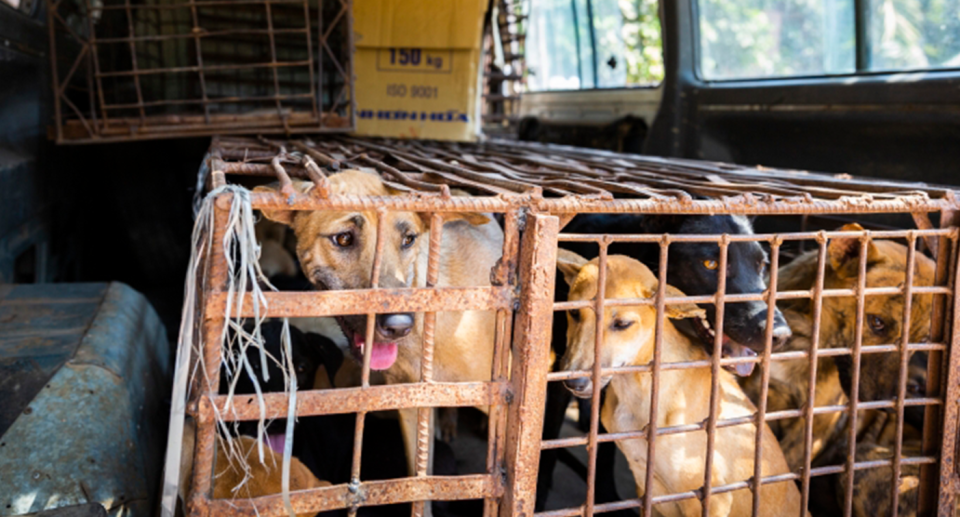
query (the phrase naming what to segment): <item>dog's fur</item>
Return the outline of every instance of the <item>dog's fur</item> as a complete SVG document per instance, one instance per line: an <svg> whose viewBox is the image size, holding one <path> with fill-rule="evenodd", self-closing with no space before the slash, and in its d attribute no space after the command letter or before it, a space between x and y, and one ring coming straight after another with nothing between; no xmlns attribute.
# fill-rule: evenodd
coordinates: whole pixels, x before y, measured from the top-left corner
<svg viewBox="0 0 960 517"><path fill-rule="evenodd" d="M376 242L377 212L263 210L267 218L291 227L297 238L297 253L303 272L317 289L369 289ZM476 213L446 213L439 260L440 270L438 287L490 286L490 271L502 254L503 232L489 216ZM437 315L434 361L434 379L438 381L479 381L491 379L495 315L492 311L466 311L462 312L442 312ZM386 215L386 229L379 281L380 288L424 287L430 235L430 215L390 210ZM397 343L397 358L383 373L388 383L402 383L419 381L423 314L417 314L413 331L404 337L393 340L385 338L378 324L374 347L390 342ZM375 173L350 170L329 176L330 190L333 195L388 196L393 194ZM366 316L350 316L337 318L356 357L366 328ZM402 410L401 420L411 473L413 469L416 443L416 410ZM352 244L348 247L338 246L334 237L345 232L351 235ZM310 192L313 183L298 182L293 185L299 192ZM276 191L276 186L257 188L262 191Z"/></svg>
<svg viewBox="0 0 960 517"><path fill-rule="evenodd" d="M805 405L809 379L808 360L772 361L767 411L776 411L801 408ZM900 342L904 297L898 296L866 296L864 310L865 319L862 342L864 346L895 344ZM822 304L819 348L852 347L855 341L856 297L824 297ZM884 400L895 398L900 360L898 353L875 353L861 355L860 401ZM867 252L866 287L897 287L905 281L907 248L893 241L879 240L870 242ZM828 243L824 282L825 289L855 288L857 284L860 243L858 238L839 238ZM852 356L819 359L817 371L815 406L847 404L851 381ZM784 349L793 351L808 351L812 345L813 305L810 300L794 300L781 305L793 331L793 337ZM818 252L812 250L783 267L779 272L778 291L811 290L816 278ZM804 419L781 420L773 426L791 468L799 468L804 452ZM814 439L812 456L815 460L822 451L831 447L840 436L845 436L846 416L840 412L814 416ZM932 295L914 295L911 314L910 343L928 341L931 325ZM915 258L914 286L932 286L935 263L918 252ZM744 384L747 392L756 402L759 392L759 375L755 375ZM842 231L863 231L856 223L843 226ZM912 422L922 427L916 420L922 412L910 411Z"/></svg>
<svg viewBox="0 0 960 517"><path fill-rule="evenodd" d="M892 514L892 500L891 495L892 467L882 467L856 471L853 492L853 517L874 517ZM866 430L858 440L855 456L857 462L880 460L889 460L893 458L896 438L896 418L885 412L873 410L866 412L867 421L871 422ZM898 516L913 517L917 515L919 488L919 465L901 465L901 476L899 486ZM902 450L903 457L921 456L921 432L905 423ZM835 484L838 506L842 507L849 478L844 474L839 474L839 482Z"/></svg>
<svg viewBox="0 0 960 517"><path fill-rule="evenodd" d="M242 460L248 465L249 475L239 464L227 461L223 454L219 454L215 471L213 498L218 499L251 498L268 495L278 494L282 492L282 466L283 456L264 446L264 460L262 464L259 459L256 439L246 436L240 436L233 439L235 446L239 448L243 456ZM298 458L292 456L290 468L290 492L294 491L329 486L330 482L318 480ZM311 517L315 512L298 514L298 517Z"/></svg>
<svg viewBox="0 0 960 517"><path fill-rule="evenodd" d="M703 483L706 457L706 431L658 436L655 464L647 465L647 443L642 438L617 442L630 464L640 495L648 488L657 496L700 489ZM647 364L652 360L656 311L651 305L606 308L602 322L605 327L600 361L603 367ZM708 369L663 370L660 375L658 427L696 424L705 420L709 414L711 375ZM610 385L600 418L611 432L633 431L644 428L649 423L651 374L641 373L602 379ZM717 429L712 478L715 487L752 478L756 429L753 423ZM658 280L645 265L629 257L613 255L607 261L606 298L650 298L657 292ZM567 350L562 362L564 370L584 370L593 367L596 318L591 308L568 313ZM558 257L558 266L570 288L569 300L591 300L598 291L598 259L589 262L573 253L562 251ZM794 483L784 482L761 486L761 515L799 514L800 496ZM720 371L719 419L752 416L757 411L729 372ZM705 351L664 319L661 359L665 363L707 359ZM750 515L752 508L751 491L744 489L711 496L710 515ZM764 446L762 475L768 476L788 472L787 465L778 446ZM701 504L697 499L657 506L664 515L701 515ZM665 318L705 318L705 312L694 304L667 305ZM577 397L587 397L597 388L587 378L566 384ZM654 487L644 487L646 468L654 468ZM684 296L677 288L666 286L667 296ZM765 427L765 444L775 444L773 434Z"/></svg>

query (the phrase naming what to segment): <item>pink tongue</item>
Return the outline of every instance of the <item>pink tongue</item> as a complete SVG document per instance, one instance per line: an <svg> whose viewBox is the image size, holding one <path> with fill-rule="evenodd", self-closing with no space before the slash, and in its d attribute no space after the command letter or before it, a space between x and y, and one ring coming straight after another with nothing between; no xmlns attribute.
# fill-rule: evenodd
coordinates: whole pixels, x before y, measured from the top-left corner
<svg viewBox="0 0 960 517"><path fill-rule="evenodd" d="M270 448L275 452L279 454L284 454L284 450L286 437L284 433L279 433L275 434L267 434L267 442Z"/></svg>
<svg viewBox="0 0 960 517"><path fill-rule="evenodd" d="M756 357L756 352L742 345L735 344L732 356L744 358L749 357ZM737 375L744 377L749 377L752 373L756 364L757 363L739 363L735 365Z"/></svg>
<svg viewBox="0 0 960 517"><path fill-rule="evenodd" d="M379 343L375 342L371 351L370 368L373 370L385 370L391 367L396 361L398 354L398 346L396 342ZM361 352L360 357L362 358L364 343L364 338L356 335L354 340L356 348Z"/></svg>
<svg viewBox="0 0 960 517"><path fill-rule="evenodd" d="M397 359L398 353L398 345L394 342L389 343L374 343L371 353L370 368L374 370L385 370L391 367Z"/></svg>

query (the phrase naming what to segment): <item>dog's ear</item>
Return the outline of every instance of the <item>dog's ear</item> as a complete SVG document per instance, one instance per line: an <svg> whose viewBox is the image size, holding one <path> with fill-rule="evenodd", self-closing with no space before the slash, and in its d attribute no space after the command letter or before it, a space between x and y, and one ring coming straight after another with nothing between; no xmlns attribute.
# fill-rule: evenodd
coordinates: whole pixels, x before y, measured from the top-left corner
<svg viewBox="0 0 960 517"><path fill-rule="evenodd" d="M292 226L296 211L292 210L266 209L261 211L265 218L272 221L288 226ZM274 193L279 193L279 185L275 183L268 185L258 186L253 189L253 192ZM294 181L293 186L298 192L303 193L307 192L314 187L313 182L298 181Z"/></svg>
<svg viewBox="0 0 960 517"><path fill-rule="evenodd" d="M672 319L682 319L698 317L702 318L706 317L706 312L696 304L685 302L678 304L669 304L665 306L666 316ZM686 295L677 288L668 284L666 287L666 295L668 298L675 297L685 297Z"/></svg>
<svg viewBox="0 0 960 517"><path fill-rule="evenodd" d="M563 275L568 285L572 285L582 268L588 261L581 256L571 251L559 247L557 258L557 266Z"/></svg>
<svg viewBox="0 0 960 517"><path fill-rule="evenodd" d="M830 267L840 278L848 278L857 276L859 269L860 237L843 237L833 239L828 243L827 252ZM868 265L880 262L884 258L871 240L867 247L867 261ZM850 232L861 232L865 229L857 223L848 223L837 231Z"/></svg>

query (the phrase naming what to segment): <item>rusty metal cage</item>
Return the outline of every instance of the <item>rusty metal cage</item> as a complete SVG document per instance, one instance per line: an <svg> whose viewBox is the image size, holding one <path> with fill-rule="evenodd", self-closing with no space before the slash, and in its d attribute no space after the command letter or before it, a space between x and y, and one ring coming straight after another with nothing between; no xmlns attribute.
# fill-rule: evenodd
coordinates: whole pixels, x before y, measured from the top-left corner
<svg viewBox="0 0 960 517"><path fill-rule="evenodd" d="M840 503L843 515L854 515L855 473L879 471L896 516L904 471L918 469L918 514L954 515L957 492L956 447L958 404L957 314L958 198L947 188L675 159L667 159L518 143L465 144L355 139L333 136L312 141L216 137L206 158L211 189L233 182L279 181L278 192L251 192L251 206L258 210L363 211L374 213L418 212L442 229L442 214L473 212L502 214L503 251L485 286L437 286L440 244L446 230L430 233L425 283L421 287L377 288L386 226L378 222L370 289L265 293L267 317L367 315L365 342L373 340L374 314L402 311L426 314L416 352L421 362L416 374L402 384L370 385L370 347L364 352L360 387L299 392L297 416L356 413L355 444L360 444L367 413L388 409L417 410L416 472L407 478L371 482L360 478L361 446L354 445L349 483L291 493L296 513L343 509L352 514L367 506L409 501L420 516L427 501L483 499L485 515L590 515L634 507L649 516L658 505L695 500L697 512L708 516L722 494L749 490L752 515L761 515L761 486L797 483L804 513L812 497L811 483L825 476L839 476L844 488ZM603 444L639 440L649 462L663 453L655 444L670 437L704 434L703 472L714 473L718 430L752 425L751 475L722 484L705 474L694 489L656 494L650 489L621 501L595 503L598 448ZM199 382L190 409L198 424L191 509L193 515L226 513L280 515L286 513L279 494L241 501L210 499L215 447L214 409L225 402L218 389L225 295L226 256L214 249L206 257L199 332L204 335L205 380ZM603 365L599 360L579 370L550 369L551 319L572 310L589 310L600 323L607 309L626 306L655 308L652 359L642 364ZM601 390L593 389L589 432L582 436L542 439L548 385L583 377L600 387L605 378L634 375L652 379L646 426L601 433ZM576 301L554 300L558 247L573 242L597 244L598 285L605 287L610 245L620 242L646 243L659 249L658 288L650 297L608 298L599 287L595 296ZM670 246L704 242L718 249L717 271L726 271L730 247L743 242L761 242L769 252L769 288L754 294L727 293L727 275L718 275L716 293L677 297L666 292ZM753 234L603 234L559 233L579 213L608 213L769 216L793 228ZM778 302L809 300L813 330L806 350L774 351L772 330L766 331L762 352L755 357L722 357L724 306L751 301L766 304L768 330ZM428 474L429 411L434 407L488 406L490 422L485 472L453 478ZM493 311L496 323L490 377L481 381L437 377L435 327L439 311ZM589 451L584 504L535 513L540 451L584 446ZM715 336L702 359L676 362L663 359L667 307L684 303L714 306L717 316ZM697 421L662 426L660 380L667 372L708 371L708 413ZM759 398L755 411L735 418L720 418L721 368L742 363L759 364ZM763 452L780 448L764 439L764 426L793 419L801 423L800 466L785 473L764 472L760 462ZM770 411L767 402L773 368L790 360L806 365L807 387L801 407ZM869 285L866 259L873 241L897 240L905 244L904 280L893 285ZM896 359L895 397L864 401L858 396L863 358L887 353ZM852 394L842 403L816 405L818 365L841 355L852 359ZM893 446L884 458L858 458L858 420L879 409L893 414ZM852 299L854 339L847 347L829 347L819 341L825 300ZM373 169L397 195L363 196L330 193L329 173L355 168ZM892 342L865 344L868 299L901 296L901 312L887 316L901 331ZM820 415L846 415L838 463L814 464L814 419ZM827 284L828 246L837 239L852 239L859 262L851 288ZM812 241L812 284L807 288L781 288L777 271ZM908 361L917 352L928 354L924 392L908 395ZM904 414L910 408L924 408L917 454L906 453ZM914 342L912 299L929 296L928 334ZM268 417L284 417L289 398L282 394L264 395ZM240 397L234 419L255 420L259 415L251 397ZM914 269L920 259L933 263L933 278L926 286L915 282ZM835 231L836 216L854 217L870 229ZM215 241L221 238L226 196L217 202ZM602 356L604 329L591 335L593 358ZM890 216L899 230L866 224L879 214ZM293 188L293 179L309 180L314 186L308 194ZM647 468L643 486L652 487L654 470ZM253 316L251 304L245 303L236 314Z"/></svg>
<svg viewBox="0 0 960 517"><path fill-rule="evenodd" d="M47 5L55 121L50 134L59 143L109 142L259 131L264 133L343 132L353 128L352 5L349 0L50 0Z"/></svg>

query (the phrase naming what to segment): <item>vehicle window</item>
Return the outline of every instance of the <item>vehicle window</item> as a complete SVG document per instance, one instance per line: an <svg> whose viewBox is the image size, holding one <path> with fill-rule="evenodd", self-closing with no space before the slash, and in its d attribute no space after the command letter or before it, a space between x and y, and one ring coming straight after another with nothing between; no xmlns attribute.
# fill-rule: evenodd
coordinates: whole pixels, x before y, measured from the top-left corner
<svg viewBox="0 0 960 517"><path fill-rule="evenodd" d="M855 72L910 70L937 68L960 67L960 3L956 0L866 0L863 18L868 25L864 37L858 42L856 26L857 1L851 0L698 0L699 50L699 73L704 80L717 80L850 74Z"/></svg>
<svg viewBox="0 0 960 517"><path fill-rule="evenodd" d="M856 51L853 0L699 0L700 75L706 80L838 74L855 72Z"/></svg>
<svg viewBox="0 0 960 517"><path fill-rule="evenodd" d="M910 70L960 67L960 0L870 0L869 5L869 36L871 40L868 69L877 71Z"/></svg>
<svg viewBox="0 0 960 517"><path fill-rule="evenodd" d="M657 0L534 0L530 8L530 23L527 36L526 53L528 74L527 89L533 91L566 90L636 86L654 86L663 79L662 45Z"/></svg>

